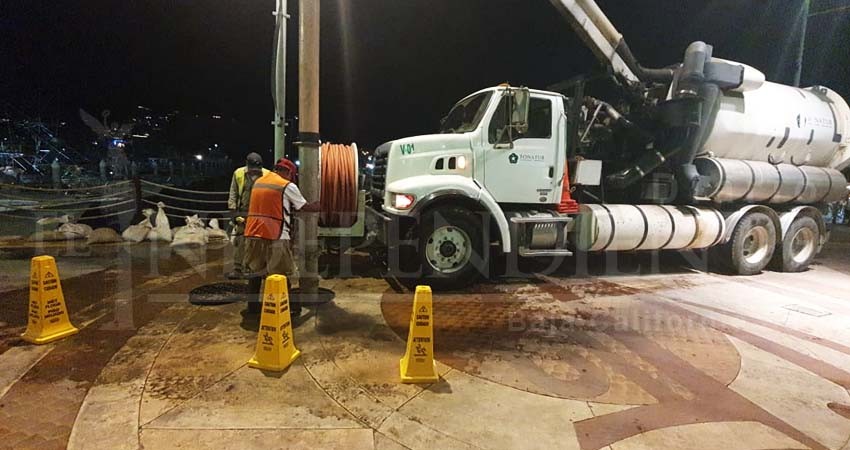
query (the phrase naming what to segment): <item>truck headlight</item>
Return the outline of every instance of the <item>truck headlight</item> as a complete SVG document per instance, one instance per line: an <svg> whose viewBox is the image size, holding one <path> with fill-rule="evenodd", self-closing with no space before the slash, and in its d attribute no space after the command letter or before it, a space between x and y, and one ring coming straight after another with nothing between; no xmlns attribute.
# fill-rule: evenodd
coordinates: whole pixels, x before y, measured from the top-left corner
<svg viewBox="0 0 850 450"><path fill-rule="evenodd" d="M415 196L408 194L393 194L393 205L395 209L402 210L406 210L410 208L413 204L415 200Z"/></svg>
<svg viewBox="0 0 850 450"><path fill-rule="evenodd" d="M467 160L465 156L459 156L457 159L457 168L460 170L465 170L467 166Z"/></svg>

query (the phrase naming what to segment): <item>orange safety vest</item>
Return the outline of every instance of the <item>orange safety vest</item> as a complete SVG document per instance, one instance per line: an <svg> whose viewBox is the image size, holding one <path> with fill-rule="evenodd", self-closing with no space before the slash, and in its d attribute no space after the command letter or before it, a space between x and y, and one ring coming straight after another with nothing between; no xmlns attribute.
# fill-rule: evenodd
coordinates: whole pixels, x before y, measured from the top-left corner
<svg viewBox="0 0 850 450"><path fill-rule="evenodd" d="M243 236L271 240L277 240L281 237L285 220L283 207L284 191L290 182L273 172L270 172L255 181L251 195L248 218Z"/></svg>

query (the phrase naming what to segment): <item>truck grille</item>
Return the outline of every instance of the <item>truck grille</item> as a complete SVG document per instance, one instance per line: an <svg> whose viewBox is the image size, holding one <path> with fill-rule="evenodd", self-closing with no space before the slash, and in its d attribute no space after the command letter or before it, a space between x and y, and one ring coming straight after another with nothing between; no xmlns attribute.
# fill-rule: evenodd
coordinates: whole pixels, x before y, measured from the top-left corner
<svg viewBox="0 0 850 450"><path fill-rule="evenodd" d="M386 185L386 181L389 149L391 148L391 143L386 143L378 148L375 152L374 157L375 157L371 188L372 206L380 210L381 205L383 204Z"/></svg>

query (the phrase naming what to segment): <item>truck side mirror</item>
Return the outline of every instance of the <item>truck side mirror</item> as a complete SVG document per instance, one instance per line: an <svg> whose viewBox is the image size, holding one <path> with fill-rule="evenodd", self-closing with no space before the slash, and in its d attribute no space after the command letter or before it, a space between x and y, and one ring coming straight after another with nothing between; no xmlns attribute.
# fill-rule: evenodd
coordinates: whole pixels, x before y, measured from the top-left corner
<svg viewBox="0 0 850 450"><path fill-rule="evenodd" d="M513 101L511 107L511 126L522 135L528 132L528 121L530 105L530 93L528 88L523 87L512 90L513 96Z"/></svg>
<svg viewBox="0 0 850 450"><path fill-rule="evenodd" d="M512 149L515 138L514 134L520 136L528 132L528 120L530 104L530 93L528 88L507 88L503 97L503 102L507 107L505 112L504 125L497 131L495 148L500 149Z"/></svg>

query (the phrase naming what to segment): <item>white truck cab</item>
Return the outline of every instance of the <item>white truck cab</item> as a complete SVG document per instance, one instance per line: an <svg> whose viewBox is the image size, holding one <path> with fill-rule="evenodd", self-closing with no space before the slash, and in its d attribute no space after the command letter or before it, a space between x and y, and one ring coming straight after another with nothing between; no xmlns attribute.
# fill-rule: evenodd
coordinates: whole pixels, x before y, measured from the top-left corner
<svg viewBox="0 0 850 450"><path fill-rule="evenodd" d="M566 140L566 119L564 97L556 93L499 86L476 92L457 103L443 121L440 134L412 137L394 141L383 146L379 150L387 159L387 167L383 208L387 213L404 216L419 210L439 192L446 191L461 192L471 198L492 204L527 204L551 205L559 203L564 171ZM507 126L508 106L516 97L516 92L528 92L528 113L523 126Z"/></svg>
<svg viewBox="0 0 850 450"><path fill-rule="evenodd" d="M376 150L377 160L373 182L373 203L392 219L415 218L422 226L417 233L424 242L418 250L424 255L422 270L430 274L442 274L455 279L471 265L471 259L479 258L479 271L485 270L487 248L491 242L497 242L504 253L521 251L516 235L522 232L528 216L539 216L551 227L552 220L565 224L570 220L550 211L561 201L565 170L567 126L565 97L560 94L501 85L477 92L459 101L442 121L441 134L412 137L386 143ZM570 254L565 248L566 234L562 226L560 232L553 232L547 254ZM435 214L439 215L446 226L431 229ZM464 223L476 229L465 231ZM526 247L524 255L530 256L531 251Z"/></svg>

